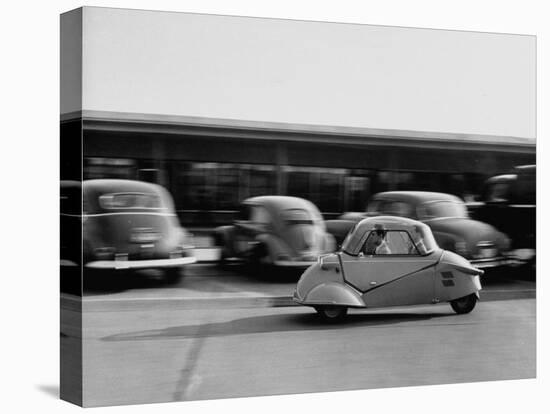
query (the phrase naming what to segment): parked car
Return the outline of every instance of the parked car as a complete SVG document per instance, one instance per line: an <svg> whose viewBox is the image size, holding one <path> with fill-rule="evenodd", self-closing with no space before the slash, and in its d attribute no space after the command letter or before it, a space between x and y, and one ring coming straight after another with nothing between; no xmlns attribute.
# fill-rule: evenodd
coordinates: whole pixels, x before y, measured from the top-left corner
<svg viewBox="0 0 550 414"><path fill-rule="evenodd" d="M464 258L456 254L442 249L437 245L429 226L418 221L400 217L381 216L360 220L348 235L339 252L321 256L318 262L307 269L298 282L293 298L299 304L315 308L323 320L332 321L341 319L347 314L348 308L370 308L430 304L449 302L453 310L459 314L471 312L477 302L481 288L479 277L484 272L473 266Z"/></svg>
<svg viewBox="0 0 550 414"><path fill-rule="evenodd" d="M181 275L182 266L196 262L190 242L192 237L180 225L175 213L172 199L168 191L159 185L138 181L114 179L83 180L81 188L79 182L62 183L62 214L68 222L82 226L82 240L79 232L74 232L72 241L67 234L62 244L62 265L80 265L80 247L82 244L82 264L86 269L105 270L163 269L167 280L175 280ZM72 214L64 213L63 204L72 208Z"/></svg>
<svg viewBox="0 0 550 414"><path fill-rule="evenodd" d="M340 241L355 223L364 218L382 215L404 217L421 221L430 227L439 246L446 250L454 252L468 259L472 264L482 268L501 266L508 263L507 255L510 245L509 237L487 223L470 219L465 203L459 198L449 194L433 192L407 191L393 191L375 194L368 203L366 212L360 213L347 213L341 216L339 220L327 222L327 227Z"/></svg>
<svg viewBox="0 0 550 414"><path fill-rule="evenodd" d="M322 215L314 204L301 198L284 196L260 196L247 199L241 204L238 218L233 225L219 227L215 231L215 244L221 248L221 261L224 262L232 258L242 259L253 264L267 264L282 267L306 267L315 262L320 254L333 251L335 247L334 238L326 230Z"/></svg>
<svg viewBox="0 0 550 414"><path fill-rule="evenodd" d="M490 178L486 181L480 198L473 202L467 204L471 216L477 219L488 223L507 234L511 239L511 249L510 256L516 264L527 264L535 262L536 254L536 165L526 165L516 167L508 174L498 175Z"/></svg>

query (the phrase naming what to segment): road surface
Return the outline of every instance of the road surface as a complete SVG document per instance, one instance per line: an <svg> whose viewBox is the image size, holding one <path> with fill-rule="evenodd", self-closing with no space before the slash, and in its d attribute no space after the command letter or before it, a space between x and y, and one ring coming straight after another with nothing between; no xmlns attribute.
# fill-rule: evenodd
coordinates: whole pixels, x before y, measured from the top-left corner
<svg viewBox="0 0 550 414"><path fill-rule="evenodd" d="M370 311L362 310L351 311L347 322L335 326L321 323L311 309L302 307L262 307L242 309L179 309L153 308L145 301L142 309L136 308L121 310L112 305L104 309L98 307L83 313L83 350L84 406L93 406L313 392L527 378L535 377L535 299L518 299L480 302L470 315L456 315L447 304ZM71 321L79 315L67 309L62 326L62 342L74 340L78 332L71 328Z"/></svg>

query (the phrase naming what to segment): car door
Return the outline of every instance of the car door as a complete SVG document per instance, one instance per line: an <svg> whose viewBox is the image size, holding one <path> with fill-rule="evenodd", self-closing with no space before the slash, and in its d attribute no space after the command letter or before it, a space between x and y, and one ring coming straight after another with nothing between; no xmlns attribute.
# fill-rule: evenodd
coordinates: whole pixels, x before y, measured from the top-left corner
<svg viewBox="0 0 550 414"><path fill-rule="evenodd" d="M385 231L386 246L374 252L369 250L372 234L368 235L359 254L355 256L347 254L342 254L345 281L363 293L363 298L367 306L394 306L421 303L430 303L434 296L434 269L438 256L434 254L420 255L409 234L405 231Z"/></svg>

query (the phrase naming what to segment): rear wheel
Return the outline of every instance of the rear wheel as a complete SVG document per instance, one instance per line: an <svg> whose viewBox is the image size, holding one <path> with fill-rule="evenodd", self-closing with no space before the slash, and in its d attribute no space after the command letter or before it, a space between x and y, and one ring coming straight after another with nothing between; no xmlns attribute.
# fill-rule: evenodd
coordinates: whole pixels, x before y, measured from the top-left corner
<svg viewBox="0 0 550 414"><path fill-rule="evenodd" d="M451 301L450 304L453 310L458 314L466 314L471 312L474 308L476 304L478 299L476 293Z"/></svg>
<svg viewBox="0 0 550 414"><path fill-rule="evenodd" d="M343 320L347 314L349 308L342 306L324 306L322 307L317 307L315 308L317 312L324 321L331 322L335 322Z"/></svg>

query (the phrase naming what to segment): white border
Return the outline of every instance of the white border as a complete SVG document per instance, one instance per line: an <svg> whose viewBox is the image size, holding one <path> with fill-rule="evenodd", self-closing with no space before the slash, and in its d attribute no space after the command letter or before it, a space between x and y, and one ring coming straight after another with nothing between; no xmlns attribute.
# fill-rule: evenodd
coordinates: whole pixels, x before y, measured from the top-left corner
<svg viewBox="0 0 550 414"><path fill-rule="evenodd" d="M67 412L76 408L51 396L58 385L58 328L58 172L59 86L58 82L59 40L59 13L81 6L81 1L60 0L56 2L29 1L4 4L2 10L2 97L3 127L1 173L4 186L2 202L2 263L15 263L2 266L2 398L0 403L6 412L18 411ZM529 34L538 35L538 114L549 114L549 109L540 104L548 98L548 88L541 77L547 72L550 50L546 41L549 36L548 14L542 1L494 1L468 0L454 1L403 0L371 1L255 1L249 0L135 1L87 1L86 5L316 20ZM547 266L540 262L538 289L538 380L528 380L286 396L103 408L93 411L140 412L263 412L334 412L343 410L377 412L414 412L439 411L447 413L478 412L542 412L547 404L544 389L548 389L548 324L543 312L548 312L544 276ZM545 122L542 116L538 116L539 234L546 233L546 221L540 214L544 206L541 184L546 176L546 169L540 158L544 153Z"/></svg>

